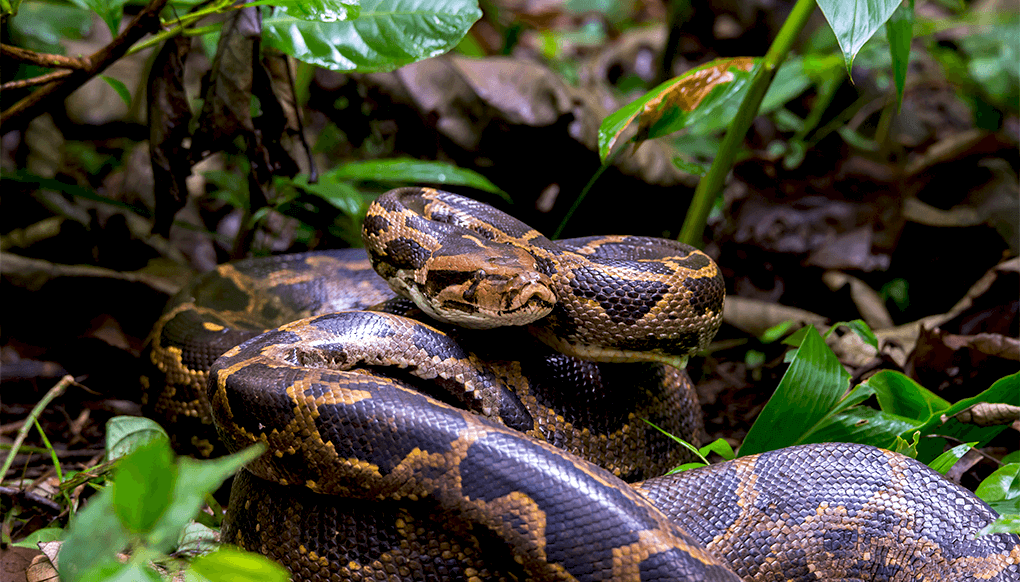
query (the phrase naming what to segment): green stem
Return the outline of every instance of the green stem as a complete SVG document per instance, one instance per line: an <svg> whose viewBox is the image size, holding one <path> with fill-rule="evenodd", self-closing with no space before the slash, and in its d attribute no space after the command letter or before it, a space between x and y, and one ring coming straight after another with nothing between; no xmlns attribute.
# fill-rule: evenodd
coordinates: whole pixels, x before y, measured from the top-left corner
<svg viewBox="0 0 1020 582"><path fill-rule="evenodd" d="M48 391L32 410L21 428L20 428L0 471L0 479L4 478L27 435L43 411L50 402L64 392L68 385L75 384L73 377L66 375L55 386Z"/></svg>
<svg viewBox="0 0 1020 582"><path fill-rule="evenodd" d="M682 227L678 240L697 246L702 242L705 226L716 196L720 192L746 134L756 116L762 100L777 70L791 49L796 39L816 7L816 0L798 0L761 62L736 115L726 134L708 173L700 181Z"/></svg>
<svg viewBox="0 0 1020 582"><path fill-rule="evenodd" d="M173 22L177 23L174 27L156 34L145 41L134 46L125 54L130 55L160 44L170 38L183 34L191 36L213 31L221 25L211 25L190 30L185 30L188 26L208 16L239 8L244 6L231 7L229 2L217 2L212 5L196 12L185 15Z"/></svg>

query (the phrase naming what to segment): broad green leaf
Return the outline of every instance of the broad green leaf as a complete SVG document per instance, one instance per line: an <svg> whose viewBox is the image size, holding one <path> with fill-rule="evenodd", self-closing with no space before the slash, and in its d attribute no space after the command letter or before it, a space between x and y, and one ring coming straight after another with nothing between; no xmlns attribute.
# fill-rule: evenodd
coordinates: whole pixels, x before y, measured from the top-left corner
<svg viewBox="0 0 1020 582"><path fill-rule="evenodd" d="M118 94L124 102L126 106L130 107L132 99L130 92L125 84L118 79L104 75L100 75L100 78L109 84Z"/></svg>
<svg viewBox="0 0 1020 582"><path fill-rule="evenodd" d="M201 461L185 457L179 458L177 464L179 475L172 493L170 505L159 521L153 527L147 538L149 545L154 549L165 552L170 550L178 540L183 530L201 508L206 495L215 491L227 477L233 474L245 464L257 457L265 448L261 446L253 446L238 453L224 457Z"/></svg>
<svg viewBox="0 0 1020 582"><path fill-rule="evenodd" d="M1020 500L1020 463L1013 463L1002 466L981 482L975 491L976 495L987 503L1014 500Z"/></svg>
<svg viewBox="0 0 1020 582"><path fill-rule="evenodd" d="M913 0L908 5L899 4L886 24L886 28L891 58L894 81L897 93L897 109L901 108L906 77L909 61L913 24Z"/></svg>
<svg viewBox="0 0 1020 582"><path fill-rule="evenodd" d="M330 173L321 174L317 183L308 183L308 174L299 174L289 181L295 186L322 199L349 216L360 216L363 212L363 207L367 207L366 198L349 182L339 180ZM288 181L284 177L279 181Z"/></svg>
<svg viewBox="0 0 1020 582"><path fill-rule="evenodd" d="M277 563L263 556L227 546L223 546L215 552L196 558L192 563L187 576L188 581L201 582L286 582L289 578L289 572Z"/></svg>
<svg viewBox="0 0 1020 582"><path fill-rule="evenodd" d="M636 119L639 125L636 141L649 139L674 132L697 120L713 114L728 101L735 98L737 103L751 77L751 71L757 60L747 57L714 60L671 80L664 82L636 100L622 107L605 118L600 125L598 135L600 159L605 162L613 146L627 127Z"/></svg>
<svg viewBox="0 0 1020 582"><path fill-rule="evenodd" d="M932 434L939 427L939 434L945 434L943 424L958 423L953 416L980 402L1011 404L1015 406L1020 405L1020 372L1007 376L997 381L989 388L975 396L958 401L939 413L934 415L918 428L924 434ZM943 422L942 418L948 418L947 422ZM977 439L967 438L967 442ZM996 429L998 427L980 427ZM981 441L978 446L984 446Z"/></svg>
<svg viewBox="0 0 1020 582"><path fill-rule="evenodd" d="M64 582L83 582L91 578L84 577L88 570L100 564L110 563L117 564L114 560L116 554L126 546L129 540L129 534L113 511L113 492L111 488L106 488L91 498L85 508L74 515L70 522L65 540L60 549L58 560L60 579Z"/></svg>
<svg viewBox="0 0 1020 582"><path fill-rule="evenodd" d="M835 35L844 57L844 63L848 73L856 55L864 45L890 17L900 3L900 0L818 0L818 4Z"/></svg>
<svg viewBox="0 0 1020 582"><path fill-rule="evenodd" d="M424 161L407 158L369 160L344 164L325 173L323 177L328 177L334 180L351 180L389 182L398 182L416 184L422 183L465 186L500 195L509 202L510 198L488 179L474 171L437 161Z"/></svg>
<svg viewBox="0 0 1020 582"><path fill-rule="evenodd" d="M943 453L927 465L933 469L944 475L971 449L975 443L966 443L957 446Z"/></svg>
<svg viewBox="0 0 1020 582"><path fill-rule="evenodd" d="M171 502L171 493L175 487L177 479L177 469L168 442L155 440L138 448L120 462L112 485L114 511L126 528L131 532L142 533L148 532L166 511Z"/></svg>
<svg viewBox="0 0 1020 582"><path fill-rule="evenodd" d="M358 18L360 11L360 6L358 0L258 0L244 4L248 6L259 6L268 5L285 9L289 15L300 19L327 23L352 20Z"/></svg>
<svg viewBox="0 0 1020 582"><path fill-rule="evenodd" d="M116 416L107 421L106 428L106 440L105 444L107 461L111 461L125 456L139 447L155 440L161 440L169 442L169 437L163 428L153 420L144 417L128 416Z"/></svg>
<svg viewBox="0 0 1020 582"><path fill-rule="evenodd" d="M809 329L776 390L749 431L739 451L741 457L797 444L841 401L849 386L850 376L812 325Z"/></svg>
<svg viewBox="0 0 1020 582"><path fill-rule="evenodd" d="M856 406L835 415L809 434L802 442L807 443L832 442L850 442L870 445L888 449L894 448L897 436L908 442L912 440L913 432L917 431L918 422L864 406Z"/></svg>
<svg viewBox="0 0 1020 582"><path fill-rule="evenodd" d="M263 39L266 44L300 60L334 70L364 72L389 71L409 63L444 53L457 44L481 14L476 0L363 0L359 16L352 20L333 22L310 21L290 12L296 9L281 7L263 18Z"/></svg>
<svg viewBox="0 0 1020 582"><path fill-rule="evenodd" d="M1004 533L1011 533L1020 534L1020 515L1014 514L1000 514L1000 517L985 527L977 533L978 537L989 534Z"/></svg>
<svg viewBox="0 0 1020 582"><path fill-rule="evenodd" d="M920 437L920 432L915 430L911 435L911 439L909 442L900 436L896 436L892 447L891 448L894 452L913 458L917 459L917 448Z"/></svg>
<svg viewBox="0 0 1020 582"><path fill-rule="evenodd" d="M864 383L873 388L878 399L881 410L890 413L924 422L935 415L950 407L950 403L920 385L902 373L891 370L882 370L871 377Z"/></svg>

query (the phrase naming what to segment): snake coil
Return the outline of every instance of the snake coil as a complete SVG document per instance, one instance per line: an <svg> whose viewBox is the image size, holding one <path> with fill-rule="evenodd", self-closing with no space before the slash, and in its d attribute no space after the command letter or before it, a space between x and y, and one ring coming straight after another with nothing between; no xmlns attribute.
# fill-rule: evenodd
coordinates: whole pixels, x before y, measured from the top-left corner
<svg viewBox="0 0 1020 582"><path fill-rule="evenodd" d="M166 422L193 421L177 445L211 451L210 419L230 451L261 441L269 450L236 478L224 528L224 539L281 561L297 580L868 580L915 581L1020 580L1020 537L1009 534L975 535L997 515L971 493L910 458L864 445L822 444L793 447L659 478L684 452L639 420L647 417L688 438L700 429L688 377L674 367L710 340L722 314L722 286L717 267L701 253L669 241L639 237L595 237L554 242L495 209L448 193L418 188L389 192L371 207L364 236L380 280L357 251L302 254L226 265L181 292L156 326L149 357L159 372L150 376L149 408ZM392 300L388 287L416 301L416 309ZM417 309L438 321L431 324L401 316ZM593 363L573 356L617 362L638 357L643 363ZM509 330L470 331L495 327L494 320L510 322ZM557 352L527 340L534 336Z"/></svg>

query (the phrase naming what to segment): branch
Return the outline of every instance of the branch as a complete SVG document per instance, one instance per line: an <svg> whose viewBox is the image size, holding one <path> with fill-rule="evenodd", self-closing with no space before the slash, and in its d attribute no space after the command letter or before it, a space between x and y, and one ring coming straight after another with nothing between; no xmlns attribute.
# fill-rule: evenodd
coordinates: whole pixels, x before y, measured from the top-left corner
<svg viewBox="0 0 1020 582"><path fill-rule="evenodd" d="M120 58L139 40L150 32L157 30L160 26L159 13L169 0L151 0L149 4L133 19L126 29L109 44L90 56L82 60L89 65L82 69L76 69L62 79L44 85L16 103L0 114L0 134L25 124L43 111L47 104L56 99L62 99Z"/></svg>
<svg viewBox="0 0 1020 582"><path fill-rule="evenodd" d="M14 46L0 44L0 56L7 57L23 62L29 63L45 67L71 69L87 69L90 64L87 59L75 58L57 54L41 53Z"/></svg>
<svg viewBox="0 0 1020 582"><path fill-rule="evenodd" d="M21 89L53 82L57 80L71 75L72 71L68 69L62 69L60 70L27 79L21 79L7 82L0 85L0 92L8 90Z"/></svg>

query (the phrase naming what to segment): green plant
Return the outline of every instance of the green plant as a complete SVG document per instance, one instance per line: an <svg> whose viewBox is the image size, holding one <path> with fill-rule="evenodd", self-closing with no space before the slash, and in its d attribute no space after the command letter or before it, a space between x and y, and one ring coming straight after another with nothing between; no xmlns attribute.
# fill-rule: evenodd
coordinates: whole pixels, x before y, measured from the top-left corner
<svg viewBox="0 0 1020 582"><path fill-rule="evenodd" d="M212 550L210 516L200 511L203 504L225 479L261 452L256 447L221 459L202 461L173 457L166 434L150 420L134 417L116 417L108 424L107 439L108 460L115 461L114 476L73 518L63 535L50 531L46 537L58 535L63 541L58 557L61 578L66 582L112 580L162 580L150 564L157 564L169 574L186 569L193 580L287 580L287 574L280 566L260 556L226 548ZM190 564L182 559L168 555L173 550L201 555ZM117 559L122 551L129 553L126 559ZM193 521L200 515L204 523ZM240 576L241 571L249 573L247 577Z"/></svg>

